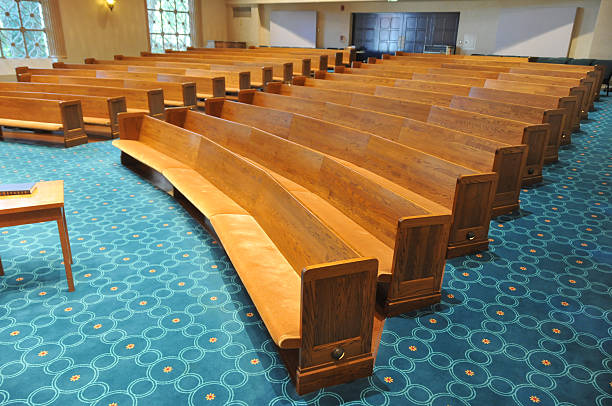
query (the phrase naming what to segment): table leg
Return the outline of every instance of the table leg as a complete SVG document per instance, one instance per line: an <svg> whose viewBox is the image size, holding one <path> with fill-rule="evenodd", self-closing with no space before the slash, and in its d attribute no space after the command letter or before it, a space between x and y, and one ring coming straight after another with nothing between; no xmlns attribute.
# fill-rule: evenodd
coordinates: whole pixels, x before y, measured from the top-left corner
<svg viewBox="0 0 612 406"><path fill-rule="evenodd" d="M0 258L0 276L4 276L4 272L2 262Z"/></svg>
<svg viewBox="0 0 612 406"><path fill-rule="evenodd" d="M63 220L66 232L65 234L68 248L69 253L71 262L72 265L74 262L72 256L71 247L70 245L67 225L64 208L62 207L61 211L62 211Z"/></svg>
<svg viewBox="0 0 612 406"><path fill-rule="evenodd" d="M71 266L72 260L70 253L69 241L68 241L66 225L64 221L63 216L57 219L58 228L62 250L66 275L69 291L75 291L74 284L72 274Z"/></svg>

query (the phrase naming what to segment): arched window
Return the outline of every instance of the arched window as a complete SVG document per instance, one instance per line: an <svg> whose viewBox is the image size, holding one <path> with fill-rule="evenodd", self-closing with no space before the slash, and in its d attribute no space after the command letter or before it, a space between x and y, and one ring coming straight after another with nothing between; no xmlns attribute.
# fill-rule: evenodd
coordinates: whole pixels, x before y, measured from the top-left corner
<svg viewBox="0 0 612 406"><path fill-rule="evenodd" d="M3 58L46 58L52 56L60 56L65 54L61 37L61 29L57 7L56 0L1 0L0 5L0 53Z"/></svg>
<svg viewBox="0 0 612 406"><path fill-rule="evenodd" d="M162 52L166 49L183 50L195 43L195 6L193 0L146 0L147 10L148 28L151 52Z"/></svg>

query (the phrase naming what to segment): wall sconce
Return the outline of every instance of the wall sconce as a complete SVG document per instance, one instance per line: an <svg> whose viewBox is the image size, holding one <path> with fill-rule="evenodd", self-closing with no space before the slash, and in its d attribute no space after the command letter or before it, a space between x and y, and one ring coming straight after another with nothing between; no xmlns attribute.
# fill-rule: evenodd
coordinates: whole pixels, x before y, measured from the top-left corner
<svg viewBox="0 0 612 406"><path fill-rule="evenodd" d="M108 7L110 11L112 11L115 5L116 1L117 0L105 0L105 3L107 7Z"/></svg>

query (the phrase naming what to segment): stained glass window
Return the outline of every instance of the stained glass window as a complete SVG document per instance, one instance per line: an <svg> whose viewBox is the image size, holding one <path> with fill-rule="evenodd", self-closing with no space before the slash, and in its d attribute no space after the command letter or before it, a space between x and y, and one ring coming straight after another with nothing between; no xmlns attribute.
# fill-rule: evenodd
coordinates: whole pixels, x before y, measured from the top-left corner
<svg viewBox="0 0 612 406"><path fill-rule="evenodd" d="M192 44L192 34L193 36L191 11L193 10L192 0L147 0L147 12L149 31L151 51L157 53L162 52L166 49L180 50L184 50Z"/></svg>
<svg viewBox="0 0 612 406"><path fill-rule="evenodd" d="M39 1L34 0L30 1L22 0L0 0L0 52L2 57L7 58L44 58L50 56L48 38L44 15L43 4Z"/></svg>

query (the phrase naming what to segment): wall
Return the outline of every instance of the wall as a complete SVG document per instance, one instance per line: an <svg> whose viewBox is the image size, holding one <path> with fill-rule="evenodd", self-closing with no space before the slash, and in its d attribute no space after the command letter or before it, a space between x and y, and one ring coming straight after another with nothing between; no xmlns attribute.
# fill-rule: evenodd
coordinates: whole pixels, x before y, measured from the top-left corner
<svg viewBox="0 0 612 406"><path fill-rule="evenodd" d="M594 32L592 43L591 51L589 56L593 58L602 59L612 59L612 0L602 0Z"/></svg>
<svg viewBox="0 0 612 406"><path fill-rule="evenodd" d="M269 4L272 0L260 0L258 8L260 12L252 15L251 19L239 18L232 18L230 8L228 14L228 30L229 40L241 40L253 45L269 43L269 16L271 10L316 10L318 14L317 47L346 47L350 42L340 40L340 34L348 38L350 34L351 13L358 12L461 12L458 34L458 39L462 39L464 34L476 34L476 50L471 50L467 53L490 53L494 51L500 8L525 7L579 7L572 41L570 47L569 56L578 58L589 57L599 8L601 0L580 0L576 1L566 0L472 0L406 1L392 2L358 1L313 3L299 2L292 4ZM243 0L229 0L228 5L233 5ZM340 10L340 4L345 6L344 12ZM605 22L609 24L610 18Z"/></svg>
<svg viewBox="0 0 612 406"><path fill-rule="evenodd" d="M95 57L101 59L112 59L114 54L136 55L141 51L147 49L148 45L145 9L145 0L118 0L113 11L109 11L102 0L59 0L59 6L64 34L68 62L82 63L85 57Z"/></svg>

